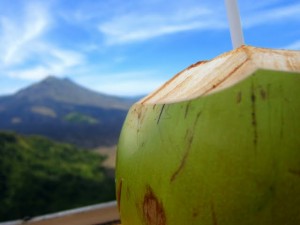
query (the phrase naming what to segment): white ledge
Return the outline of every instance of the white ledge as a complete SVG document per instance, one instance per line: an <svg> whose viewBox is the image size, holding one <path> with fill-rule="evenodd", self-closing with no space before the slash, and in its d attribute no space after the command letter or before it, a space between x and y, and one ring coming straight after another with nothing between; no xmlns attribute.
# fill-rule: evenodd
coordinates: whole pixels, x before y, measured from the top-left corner
<svg viewBox="0 0 300 225"><path fill-rule="evenodd" d="M28 220L19 220L4 222L0 223L0 225L19 225L23 224L30 225L64 225L68 224L77 225L88 225L106 223L116 221L120 219L116 201L112 201L114 202L110 202L99 204L93 205L85 207L73 209L45 215L34 217Z"/></svg>

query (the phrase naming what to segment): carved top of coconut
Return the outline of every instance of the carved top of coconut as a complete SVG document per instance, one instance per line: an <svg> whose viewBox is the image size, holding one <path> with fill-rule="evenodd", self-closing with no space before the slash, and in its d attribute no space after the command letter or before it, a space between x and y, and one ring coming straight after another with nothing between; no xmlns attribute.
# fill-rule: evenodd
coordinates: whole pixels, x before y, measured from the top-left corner
<svg viewBox="0 0 300 225"><path fill-rule="evenodd" d="M295 72L300 72L300 51L283 50L279 50L251 47L253 46L243 46L239 48L221 55L211 60L198 62L190 66L176 75L162 86L158 89L141 100L137 103L146 104L150 104L169 103L182 101L195 98L213 93L225 89L246 78L255 72L260 69Z"/></svg>

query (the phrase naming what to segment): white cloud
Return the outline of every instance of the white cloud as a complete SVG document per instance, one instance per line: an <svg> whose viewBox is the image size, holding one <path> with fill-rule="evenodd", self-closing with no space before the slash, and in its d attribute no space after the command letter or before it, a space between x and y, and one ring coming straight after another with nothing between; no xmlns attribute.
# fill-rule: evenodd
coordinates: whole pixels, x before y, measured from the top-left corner
<svg viewBox="0 0 300 225"><path fill-rule="evenodd" d="M37 4L28 4L24 11L24 15L21 15L20 18L6 17L1 17L1 26L2 32L0 39L0 48L1 52L0 61L4 66L10 66L18 64L24 61L28 56L31 51L29 47L32 43L38 40L47 30L50 24L50 19L47 10L43 5Z"/></svg>
<svg viewBox="0 0 300 225"><path fill-rule="evenodd" d="M158 73L154 71L127 71L129 72L115 73L105 73L100 76L94 75L81 76L76 77L76 81L85 86L90 87L96 91L112 95L127 96L141 95L149 93L160 87L164 82L168 79L162 76L158 76Z"/></svg>
<svg viewBox="0 0 300 225"><path fill-rule="evenodd" d="M85 59L84 55L78 52L58 47L45 38L46 33L55 25L49 7L49 5L30 1L28 3L18 16L14 16L8 15L0 17L0 26L1 30L0 37L0 66L1 74L17 78L32 80L40 79L50 74L63 75L80 65L85 64Z"/></svg>
<svg viewBox="0 0 300 225"><path fill-rule="evenodd" d="M103 92L107 94L122 96L133 96L149 94L159 87L164 83L163 81L155 80L132 80L130 81L124 81L120 82L108 83L99 87L97 91Z"/></svg>
<svg viewBox="0 0 300 225"><path fill-rule="evenodd" d="M299 21L300 19L300 4L294 4L282 7L278 7L265 10L248 12L248 14L244 16L242 14L242 18L243 24L246 28L253 27L259 25L266 24L270 24L274 25L274 23L282 22L286 22L287 20L294 21Z"/></svg>
<svg viewBox="0 0 300 225"><path fill-rule="evenodd" d="M45 49L49 50L44 52L48 52L51 57L53 57L52 63L49 59L50 63L48 64L51 65L52 70L56 71L61 73L62 72L66 69L64 68L69 68L83 64L85 60L83 55L74 51L46 47L48 48Z"/></svg>
<svg viewBox="0 0 300 225"><path fill-rule="evenodd" d="M261 1L255 1L255 5L253 1L238 1L238 5L240 9L242 9L243 12L250 11L263 10L261 9L271 7L283 1L287 1L285 0L265 0Z"/></svg>
<svg viewBox="0 0 300 225"><path fill-rule="evenodd" d="M36 80L41 79L49 75L49 69L43 66L35 66L37 67L27 69L17 70L12 70L8 72L9 77L18 78L29 80Z"/></svg>
<svg viewBox="0 0 300 225"><path fill-rule="evenodd" d="M288 45L283 47L283 49L298 50L300 50L300 40L296 41Z"/></svg>
<svg viewBox="0 0 300 225"><path fill-rule="evenodd" d="M104 34L108 45L120 44L144 40L168 34L176 33L184 31L200 29L204 30L211 29L219 29L227 25L215 15L219 14L206 8L191 8L170 13L159 13L161 14L154 13L142 14L137 12L121 15L110 20L102 23L98 27L100 32Z"/></svg>
<svg viewBox="0 0 300 225"><path fill-rule="evenodd" d="M36 80L41 79L51 74L59 76L65 76L67 72L72 72L72 70L75 70L77 66L84 64L85 60L84 56L78 53L73 51L60 49L53 47L49 45L36 45L37 54L40 58L41 62L38 65L19 69L9 69L7 72L8 75L12 77L17 78L32 80Z"/></svg>
<svg viewBox="0 0 300 225"><path fill-rule="evenodd" d="M157 78L155 71L133 71L126 73L113 74L108 70L130 68L131 52L129 48L116 48L112 49L104 47L101 41L105 41L106 47L147 40L166 35L189 31L219 30L224 31L228 29L224 3L216 0L183 0L168 2L161 0L138 0L121 2L113 0L101 1L76 1L73 6L67 7L66 1L29 1L22 1L25 6L24 11L20 5L20 10L12 16L6 14L0 15L0 76L7 75L16 78L22 78L24 82L40 79L50 74L61 76L72 75L76 79L82 76L89 76L90 81L82 81L86 86L95 87L99 91L122 94L139 94L152 91L167 79ZM250 1L240 1L242 20L245 28L253 28L262 25L271 25L275 27L277 23L287 24L286 21L300 21L300 3L292 5L287 3L280 7L284 0L266 0L254 3ZM285 47L291 49L300 49L300 43L297 41ZM218 32L221 43L225 32ZM99 38L99 31L104 36ZM149 61L149 68L153 66ZM78 35L72 36L76 31Z"/></svg>
<svg viewBox="0 0 300 225"><path fill-rule="evenodd" d="M125 44L133 42L142 41L161 36L185 31L196 30L213 30L228 29L228 24L225 12L225 6L220 6L216 1L210 2L210 7L202 5L202 2L194 3L185 6L184 10L170 6L170 10L145 11L144 9L133 11L127 11L127 13L122 13L108 19L100 23L98 27L99 31L103 34L107 45ZM300 21L300 3L286 4L279 6L277 4L283 1L275 0L269 0L255 4L248 2L242 2L241 15L243 27L246 29L266 24L274 25L274 23L290 21Z"/></svg>

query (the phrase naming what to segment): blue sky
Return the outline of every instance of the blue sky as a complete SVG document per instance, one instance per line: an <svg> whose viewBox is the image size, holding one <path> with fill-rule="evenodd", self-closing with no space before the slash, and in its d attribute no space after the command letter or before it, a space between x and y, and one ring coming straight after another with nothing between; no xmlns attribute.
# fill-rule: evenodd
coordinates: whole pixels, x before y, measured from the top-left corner
<svg viewBox="0 0 300 225"><path fill-rule="evenodd" d="M155 0L9 0L0 0L0 95L12 93L49 75L54 75L58 77L68 77L89 88L103 93L127 96L145 94L151 92L186 67L198 61L210 59L232 49L226 13L224 0L179 0L175 1ZM300 50L300 0L240 0L239 5L245 40L245 44L261 47Z"/></svg>

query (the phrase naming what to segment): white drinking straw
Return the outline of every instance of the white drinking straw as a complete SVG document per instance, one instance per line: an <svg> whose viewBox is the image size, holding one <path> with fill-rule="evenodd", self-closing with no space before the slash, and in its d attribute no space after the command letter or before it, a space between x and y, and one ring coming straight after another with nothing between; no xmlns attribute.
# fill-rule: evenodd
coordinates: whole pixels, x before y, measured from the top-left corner
<svg viewBox="0 0 300 225"><path fill-rule="evenodd" d="M237 0L225 0L225 2L227 10L227 16L229 21L230 31L233 48L237 48L244 44L244 40L241 23L240 19L238 6L237 4Z"/></svg>

